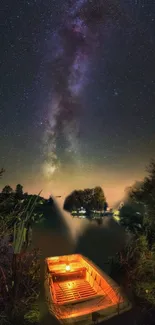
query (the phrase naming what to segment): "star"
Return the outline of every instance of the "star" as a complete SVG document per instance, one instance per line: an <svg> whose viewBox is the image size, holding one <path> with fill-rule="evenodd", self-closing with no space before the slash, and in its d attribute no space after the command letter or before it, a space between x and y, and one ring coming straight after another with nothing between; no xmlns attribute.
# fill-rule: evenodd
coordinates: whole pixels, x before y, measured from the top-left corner
<svg viewBox="0 0 155 325"><path fill-rule="evenodd" d="M115 88L114 90L114 96L118 96L119 94L117 90Z"/></svg>
<svg viewBox="0 0 155 325"><path fill-rule="evenodd" d="M125 185L127 179L132 182L134 177L142 177L147 163L154 152L155 135L154 130L155 120L154 96L155 92L154 63L155 59L154 8L153 4L138 6L138 1L128 1L124 6L123 1L114 1L112 6L110 1L68 0L39 1L35 0L14 1L14 6L8 7L8 1L2 1L2 13L1 21L3 40L3 49L0 53L1 78L0 87L1 102L0 109L0 146L1 150L0 163L8 171L7 178L10 185L20 181L30 193L34 186L34 179L40 179L35 188L37 192L41 184L47 194L49 183L52 177L52 191L56 188L62 189L65 193L81 187L88 187L92 184L104 182L105 192L111 181L116 189L115 195L107 191L108 199L114 201ZM4 157L8 157L9 152L9 157L4 164ZM17 156L20 162L17 169ZM89 171L91 162L91 174Z"/></svg>

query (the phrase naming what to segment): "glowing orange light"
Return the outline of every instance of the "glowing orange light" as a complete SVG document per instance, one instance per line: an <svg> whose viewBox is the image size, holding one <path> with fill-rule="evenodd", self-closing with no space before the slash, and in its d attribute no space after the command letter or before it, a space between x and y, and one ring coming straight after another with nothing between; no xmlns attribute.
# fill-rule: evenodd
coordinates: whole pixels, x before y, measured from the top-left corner
<svg viewBox="0 0 155 325"><path fill-rule="evenodd" d="M69 289L73 288L73 283L69 282L67 285Z"/></svg>
<svg viewBox="0 0 155 325"><path fill-rule="evenodd" d="M70 265L66 265L66 271L70 271L71 270Z"/></svg>
<svg viewBox="0 0 155 325"><path fill-rule="evenodd" d="M49 273L52 274L52 280L50 284L53 295L51 300L51 313L55 315L58 319L65 320L66 324L73 323L75 318L77 318L77 322L80 321L88 315L92 315L92 312L99 312L102 320L104 317L104 311L108 309L107 317L113 317L114 313L112 312L115 310L115 315L117 312L116 307L122 306L122 312L131 309L131 306L128 301L121 294L116 284L103 272L94 265L93 262L81 255L72 255L68 256L64 256L48 258L47 262L49 265ZM58 308L56 311L52 309L55 304ZM82 300L82 304L76 307L76 304ZM113 311L109 311L109 307L113 310ZM67 304L68 307L63 308ZM75 307L73 306L75 301Z"/></svg>

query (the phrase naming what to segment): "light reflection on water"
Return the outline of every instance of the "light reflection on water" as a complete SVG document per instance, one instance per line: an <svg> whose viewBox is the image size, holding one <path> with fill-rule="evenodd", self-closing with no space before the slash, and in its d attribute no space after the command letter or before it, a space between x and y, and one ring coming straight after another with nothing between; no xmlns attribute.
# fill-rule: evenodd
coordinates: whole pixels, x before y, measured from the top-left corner
<svg viewBox="0 0 155 325"><path fill-rule="evenodd" d="M65 211L61 205L58 205L61 212L71 232L71 234L75 242L76 242L77 239L79 235L81 235L88 226L89 226L90 222L89 220L85 218L80 218L74 217L73 218L71 214Z"/></svg>
<svg viewBox="0 0 155 325"><path fill-rule="evenodd" d="M69 213L63 210L63 206L57 202L52 206L48 205L44 207L45 221L43 225L36 227L33 232L33 239L34 245L41 248L44 257L70 254L74 252L78 252L93 260L98 265L105 265L109 257L114 255L123 248L127 240L127 235L124 230L112 217L108 216L103 217L102 223L98 220L91 221L85 218L78 218L74 217Z"/></svg>
<svg viewBox="0 0 155 325"><path fill-rule="evenodd" d="M95 228L99 226L99 223L97 219L95 220L88 220L86 217L86 215L74 216L73 216L69 213L63 209L63 203L61 202L56 202L56 204L58 207L65 220L65 221L69 228L73 239L75 243L76 243L79 237L80 236L84 233L87 228L91 226L91 227L95 227ZM103 218L100 224L100 226L104 228L108 228L109 226L109 221L113 218L108 216Z"/></svg>

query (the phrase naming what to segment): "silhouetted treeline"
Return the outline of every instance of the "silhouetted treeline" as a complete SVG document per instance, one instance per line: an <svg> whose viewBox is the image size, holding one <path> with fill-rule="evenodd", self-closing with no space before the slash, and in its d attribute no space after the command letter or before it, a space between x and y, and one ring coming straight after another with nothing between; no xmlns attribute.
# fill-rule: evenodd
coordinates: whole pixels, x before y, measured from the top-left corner
<svg viewBox="0 0 155 325"><path fill-rule="evenodd" d="M87 212L88 213L92 210L104 210L106 211L108 206L104 193L101 187L96 187L92 189L77 190L73 191L70 195L66 197L64 204L64 209L69 212L72 212L73 210L77 210L83 207Z"/></svg>

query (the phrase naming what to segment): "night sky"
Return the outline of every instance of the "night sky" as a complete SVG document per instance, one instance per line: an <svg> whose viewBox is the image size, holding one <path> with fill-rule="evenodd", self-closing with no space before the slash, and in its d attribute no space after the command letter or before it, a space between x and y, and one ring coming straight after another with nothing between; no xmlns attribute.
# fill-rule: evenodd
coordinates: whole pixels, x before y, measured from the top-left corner
<svg viewBox="0 0 155 325"><path fill-rule="evenodd" d="M151 158L155 157L155 5L153 1L137 0L65 0L2 0L0 14L0 150L0 164L6 171L1 182L1 188L8 183L13 187L18 183L23 184L26 192L36 193L43 189L43 195L47 197L51 193L63 197L76 188L92 187L98 185L103 187L108 200L111 204L121 198L124 188L145 175L145 168Z"/></svg>

